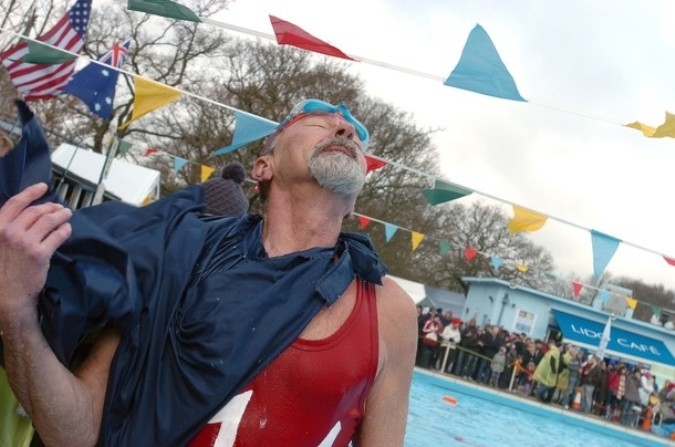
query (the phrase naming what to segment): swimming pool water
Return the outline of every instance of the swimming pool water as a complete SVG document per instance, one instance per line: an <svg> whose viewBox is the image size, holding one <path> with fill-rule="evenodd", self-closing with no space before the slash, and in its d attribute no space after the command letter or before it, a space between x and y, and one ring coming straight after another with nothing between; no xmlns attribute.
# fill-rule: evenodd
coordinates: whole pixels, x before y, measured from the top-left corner
<svg viewBox="0 0 675 447"><path fill-rule="evenodd" d="M606 433L585 427L581 423L559 415L538 414L534 411L528 411L526 405L522 403L522 409L510 407L504 404L504 398L489 396L482 398L462 393L462 387L445 381L416 372L412 382L409 413L404 447L452 446L483 447L503 446L508 447L544 446L549 447L628 447L658 445L647 440L628 440L613 436L611 432ZM455 405L443 400L444 395L456 400Z"/></svg>

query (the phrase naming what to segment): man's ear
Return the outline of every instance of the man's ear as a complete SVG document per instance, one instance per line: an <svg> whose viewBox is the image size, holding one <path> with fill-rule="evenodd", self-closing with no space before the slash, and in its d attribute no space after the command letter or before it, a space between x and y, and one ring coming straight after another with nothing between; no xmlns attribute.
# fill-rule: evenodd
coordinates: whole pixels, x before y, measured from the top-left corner
<svg viewBox="0 0 675 447"><path fill-rule="evenodd" d="M252 169L252 178L257 181L262 182L268 181L272 179L273 175L273 170L271 164L271 160L266 156L262 156L257 158Z"/></svg>

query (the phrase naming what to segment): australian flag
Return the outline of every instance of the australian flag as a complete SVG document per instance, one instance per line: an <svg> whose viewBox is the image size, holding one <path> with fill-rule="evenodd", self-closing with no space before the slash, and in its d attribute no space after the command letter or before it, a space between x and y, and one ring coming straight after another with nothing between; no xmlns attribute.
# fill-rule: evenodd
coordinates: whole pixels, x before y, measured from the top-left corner
<svg viewBox="0 0 675 447"><path fill-rule="evenodd" d="M119 73L117 69L122 68L129 50L130 42L129 39L114 46L111 50L102 55L97 61L101 63L90 63L74 75L64 89L63 93L75 96L82 100L88 107L92 113L106 120L111 119L113 102ZM116 68L110 69L100 64L106 64Z"/></svg>

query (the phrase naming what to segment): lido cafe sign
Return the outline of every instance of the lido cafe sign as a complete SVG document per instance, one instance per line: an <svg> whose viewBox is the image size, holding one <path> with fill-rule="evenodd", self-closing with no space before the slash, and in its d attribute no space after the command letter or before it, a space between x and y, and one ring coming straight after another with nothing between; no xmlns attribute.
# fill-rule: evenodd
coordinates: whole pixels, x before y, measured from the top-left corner
<svg viewBox="0 0 675 447"><path fill-rule="evenodd" d="M610 334L610 340L607 348L617 351L642 357L657 358L661 358L665 347L662 342L643 336L612 328ZM571 330L585 339L584 342L593 345L599 345L602 337L603 327L599 331L590 328L580 323L572 323Z"/></svg>

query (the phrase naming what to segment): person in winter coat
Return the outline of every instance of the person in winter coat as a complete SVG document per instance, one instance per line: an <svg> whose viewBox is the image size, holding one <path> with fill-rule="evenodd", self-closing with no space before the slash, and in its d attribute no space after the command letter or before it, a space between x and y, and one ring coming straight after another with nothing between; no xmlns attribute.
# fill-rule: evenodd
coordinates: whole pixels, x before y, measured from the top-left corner
<svg viewBox="0 0 675 447"><path fill-rule="evenodd" d="M440 360L445 363L440 366L444 368L444 372L449 373L451 372L457 358L457 345L461 340L461 335L459 326L462 321L458 318L453 318L447 326L445 326L441 334L440 334L442 350L444 356L446 357Z"/></svg>
<svg viewBox="0 0 675 447"><path fill-rule="evenodd" d="M640 399L640 403L643 407L647 407L649 404L649 399L655 391L654 376L648 371L644 371L640 379L640 386L638 390Z"/></svg>
<svg viewBox="0 0 675 447"><path fill-rule="evenodd" d="M498 348L498 351L493 357L490 364L491 372L491 376L490 380L489 385L493 387L498 387L499 379L505 368L506 364L506 350L503 346Z"/></svg>
<svg viewBox="0 0 675 447"><path fill-rule="evenodd" d="M638 417L641 411L640 402L639 391L641 372L640 368L635 368L633 372L626 375L625 395L622 404L621 424L632 427L636 425Z"/></svg>
<svg viewBox="0 0 675 447"><path fill-rule="evenodd" d="M590 413L593 408L593 397L595 388L599 386L602 378L601 360L598 356L593 356L582 366L581 371L580 382L582 386L582 411L585 413Z"/></svg>

